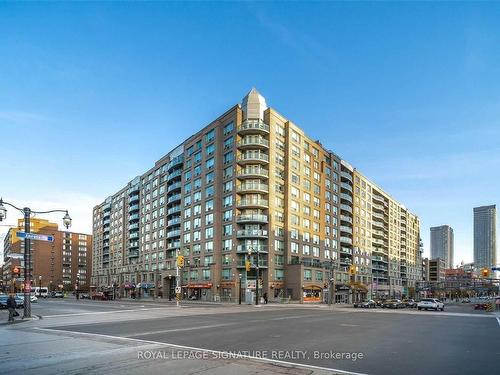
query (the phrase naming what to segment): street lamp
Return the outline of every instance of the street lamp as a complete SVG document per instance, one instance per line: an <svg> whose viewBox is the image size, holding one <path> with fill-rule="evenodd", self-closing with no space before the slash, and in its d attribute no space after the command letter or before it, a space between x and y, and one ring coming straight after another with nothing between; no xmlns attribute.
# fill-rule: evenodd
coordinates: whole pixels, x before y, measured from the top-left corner
<svg viewBox="0 0 500 375"><path fill-rule="evenodd" d="M76 299L79 300L79 279L80 275L78 274L77 273L76 284L76 292L75 290Z"/></svg>
<svg viewBox="0 0 500 375"><path fill-rule="evenodd" d="M31 241L28 235L30 233L31 227L30 219L32 214L45 214L59 212L65 213L63 220L64 226L68 229L71 225L72 220L67 210L63 210L35 211L31 210L28 206L22 209L0 198L0 222L7 218L7 211L4 204L9 206L23 213L24 219L24 231L25 233L24 242L24 313L23 318L31 318L31 301L30 297L31 285Z"/></svg>
<svg viewBox="0 0 500 375"><path fill-rule="evenodd" d="M39 275L39 296L37 297L41 298L41 285L42 277L43 276Z"/></svg>

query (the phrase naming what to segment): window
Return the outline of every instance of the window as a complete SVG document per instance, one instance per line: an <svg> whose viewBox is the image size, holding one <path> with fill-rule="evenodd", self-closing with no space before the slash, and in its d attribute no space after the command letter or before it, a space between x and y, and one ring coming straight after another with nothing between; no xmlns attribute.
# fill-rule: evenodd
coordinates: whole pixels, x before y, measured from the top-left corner
<svg viewBox="0 0 500 375"><path fill-rule="evenodd" d="M230 133L234 130L234 124L235 123L231 122L227 124L226 124L223 129L223 134L226 135Z"/></svg>
<svg viewBox="0 0 500 375"><path fill-rule="evenodd" d="M312 272L313 271L305 269L307 270L304 270L304 280L307 281L311 281L312 279Z"/></svg>
<svg viewBox="0 0 500 375"><path fill-rule="evenodd" d="M213 182L214 180L214 173L213 171L206 174L206 184L209 184Z"/></svg>
<svg viewBox="0 0 500 375"><path fill-rule="evenodd" d="M294 253L298 253L299 251L299 244L295 242L291 242L291 252Z"/></svg>
<svg viewBox="0 0 500 375"><path fill-rule="evenodd" d="M214 232L214 231L213 227L210 227L205 229L205 239L209 239L213 238Z"/></svg>
<svg viewBox="0 0 500 375"><path fill-rule="evenodd" d="M208 142L212 142L215 138L215 129L212 129L212 130L207 133L206 132L205 138L205 142L210 143Z"/></svg>
<svg viewBox="0 0 500 375"><path fill-rule="evenodd" d="M214 206L214 202L213 199L209 199L211 200L206 201L205 206L205 211L209 211L213 210Z"/></svg>
<svg viewBox="0 0 500 375"><path fill-rule="evenodd" d="M321 271L316 271L316 281L322 281L323 279L323 272Z"/></svg>
<svg viewBox="0 0 500 375"><path fill-rule="evenodd" d="M222 280L231 280L231 269L223 269L222 272Z"/></svg>
<svg viewBox="0 0 500 375"><path fill-rule="evenodd" d="M224 225L223 228L223 236L230 236L232 233L232 225L230 224L226 225Z"/></svg>
<svg viewBox="0 0 500 375"><path fill-rule="evenodd" d="M232 148L233 142L234 144L234 137L232 136L230 137L225 140L224 139L224 143L223 145L224 149L227 149Z"/></svg>
<svg viewBox="0 0 500 375"><path fill-rule="evenodd" d="M230 152L225 153L223 157L223 163L226 164L231 163L234 159L234 154L231 150Z"/></svg>
<svg viewBox="0 0 500 375"><path fill-rule="evenodd" d="M213 168L215 164L215 159L213 158L211 158L206 161L206 168L209 169Z"/></svg>
<svg viewBox="0 0 500 375"><path fill-rule="evenodd" d="M211 144L206 147L206 154L207 156L212 155L215 151L215 144Z"/></svg>
<svg viewBox="0 0 500 375"><path fill-rule="evenodd" d="M279 269L275 269L275 280L279 281L284 280L284 270Z"/></svg>
<svg viewBox="0 0 500 375"><path fill-rule="evenodd" d="M211 270L209 269L205 269L202 271L203 275L203 280L210 280L211 278Z"/></svg>
<svg viewBox="0 0 500 375"><path fill-rule="evenodd" d="M198 152L194 154L194 162L195 164L201 162L202 156L201 152Z"/></svg>

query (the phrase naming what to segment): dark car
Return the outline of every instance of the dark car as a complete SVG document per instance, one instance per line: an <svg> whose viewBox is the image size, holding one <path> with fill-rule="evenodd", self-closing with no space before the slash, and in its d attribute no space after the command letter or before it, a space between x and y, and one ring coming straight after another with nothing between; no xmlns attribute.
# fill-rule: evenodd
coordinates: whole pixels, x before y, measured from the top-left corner
<svg viewBox="0 0 500 375"><path fill-rule="evenodd" d="M6 295L0 295L0 309L6 309L7 307L7 302L8 296Z"/></svg>
<svg viewBox="0 0 500 375"><path fill-rule="evenodd" d="M79 293L79 298L82 299L91 299L90 295L87 293L81 293L80 295Z"/></svg>
<svg viewBox="0 0 500 375"><path fill-rule="evenodd" d="M378 300L375 300L376 307L383 307L383 305L385 301L386 300L380 299L376 299Z"/></svg>
<svg viewBox="0 0 500 375"><path fill-rule="evenodd" d="M387 300L384 302L382 307L385 308L394 308L392 309L404 308L405 306L401 301L397 299L392 299L394 300Z"/></svg>
<svg viewBox="0 0 500 375"><path fill-rule="evenodd" d="M366 301L358 302L354 303L354 308L375 308L376 306L376 305L375 301L371 300L364 300Z"/></svg>

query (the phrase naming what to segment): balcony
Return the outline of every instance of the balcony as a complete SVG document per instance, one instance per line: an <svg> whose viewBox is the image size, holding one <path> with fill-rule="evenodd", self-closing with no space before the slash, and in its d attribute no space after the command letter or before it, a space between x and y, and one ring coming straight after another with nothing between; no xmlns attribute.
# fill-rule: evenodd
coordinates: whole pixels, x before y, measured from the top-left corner
<svg viewBox="0 0 500 375"><path fill-rule="evenodd" d="M340 238L340 242L342 243L346 243L350 245L352 245L352 239L347 237L341 236Z"/></svg>
<svg viewBox="0 0 500 375"><path fill-rule="evenodd" d="M373 221L372 223L372 227L373 229L378 228L384 230L386 230L385 223L382 221Z"/></svg>
<svg viewBox="0 0 500 375"><path fill-rule="evenodd" d="M141 185L137 184L135 185L130 187L127 191L128 195L130 196L135 194L139 194L140 186Z"/></svg>
<svg viewBox="0 0 500 375"><path fill-rule="evenodd" d="M139 248L139 244L138 241L134 241L136 242L130 242L128 248L129 246L129 250L132 249L137 249Z"/></svg>
<svg viewBox="0 0 500 375"><path fill-rule="evenodd" d="M239 223L267 223L268 221L268 217L267 215L257 214L241 214L243 215L238 215L236 218L236 222Z"/></svg>
<svg viewBox="0 0 500 375"><path fill-rule="evenodd" d="M340 221L344 221L352 224L352 218L348 216L342 215L340 215Z"/></svg>
<svg viewBox="0 0 500 375"><path fill-rule="evenodd" d="M140 256L139 255L139 250L129 250L128 255L129 258L136 257Z"/></svg>
<svg viewBox="0 0 500 375"><path fill-rule="evenodd" d="M378 230L373 230L372 233L374 237L382 238L383 239L387 239L387 236L384 231Z"/></svg>
<svg viewBox="0 0 500 375"><path fill-rule="evenodd" d="M382 220L385 222L387 222L387 220L385 216L385 215L373 212L372 215L372 216L374 219L375 221L375 219Z"/></svg>
<svg viewBox="0 0 500 375"><path fill-rule="evenodd" d="M372 195L373 201L377 201L382 203L385 207L386 204L385 199L381 196L377 194L374 194Z"/></svg>
<svg viewBox="0 0 500 375"><path fill-rule="evenodd" d="M352 256L352 249L343 247L341 247L340 252L344 254L351 254Z"/></svg>
<svg viewBox="0 0 500 375"><path fill-rule="evenodd" d="M372 244L382 245L383 246L387 246L387 242L384 240L373 238L372 240Z"/></svg>
<svg viewBox="0 0 500 375"><path fill-rule="evenodd" d="M139 211L139 204L134 204L129 206L129 213L133 213Z"/></svg>
<svg viewBox="0 0 500 375"><path fill-rule="evenodd" d="M241 124L237 126L237 132L240 134L268 134L269 132L269 125L266 124L260 120L246 120Z"/></svg>
<svg viewBox="0 0 500 375"><path fill-rule="evenodd" d="M139 202L139 194L136 194L130 197L129 198L129 204L131 205L137 202Z"/></svg>
<svg viewBox="0 0 500 375"><path fill-rule="evenodd" d="M169 193L174 191L178 189L180 190L182 187L182 186L181 182L177 182L173 184L172 184L167 187L167 192Z"/></svg>
<svg viewBox="0 0 500 375"><path fill-rule="evenodd" d="M176 194L174 195L173 195L167 198L167 204L170 204L174 202L180 201L182 196L181 194Z"/></svg>
<svg viewBox="0 0 500 375"><path fill-rule="evenodd" d="M254 207L259 208L267 208L269 204L268 200L264 199L241 199L236 202L237 209L238 208Z"/></svg>
<svg viewBox="0 0 500 375"><path fill-rule="evenodd" d="M169 238L175 237L179 237L181 234L181 230L170 230L172 231L167 231L166 237Z"/></svg>
<svg viewBox="0 0 500 375"><path fill-rule="evenodd" d="M167 210L167 215L172 215L178 213L182 212L181 211L181 206L179 205L177 206L171 207L171 208Z"/></svg>
<svg viewBox="0 0 500 375"><path fill-rule="evenodd" d="M352 228L345 226L340 226L340 230L341 234L342 232L352 234Z"/></svg>
<svg viewBox="0 0 500 375"><path fill-rule="evenodd" d="M178 217L167 221L167 226L169 226L180 225L181 223L181 219L182 218Z"/></svg>
<svg viewBox="0 0 500 375"><path fill-rule="evenodd" d="M341 173L341 178L343 178L351 182L352 184L353 180L352 175L350 173L343 171Z"/></svg>
<svg viewBox="0 0 500 375"><path fill-rule="evenodd" d="M177 249L180 248L181 243L179 242L181 241L174 241L176 242L172 242L168 243L167 248L167 250Z"/></svg>
<svg viewBox="0 0 500 375"><path fill-rule="evenodd" d="M350 195L343 193L341 193L340 196L341 200L347 201L351 203L352 205L352 197Z"/></svg>
<svg viewBox="0 0 500 375"><path fill-rule="evenodd" d="M237 248L237 253L243 253L248 254L248 250L250 249L252 253L258 253L256 252L262 253L266 253L268 252L268 248L267 245L250 246L246 245L238 245Z"/></svg>
<svg viewBox="0 0 500 375"><path fill-rule="evenodd" d="M139 221L139 214L135 213L137 214L133 214L129 216L129 223L132 222Z"/></svg>
<svg viewBox="0 0 500 375"><path fill-rule="evenodd" d="M385 207L382 205L374 203L372 203L372 207L377 210L384 212L385 212Z"/></svg>
<svg viewBox="0 0 500 375"><path fill-rule="evenodd" d="M249 148L260 148L265 149L269 148L269 142L268 140L261 137L249 136L242 138L241 140L237 142L237 147L242 149Z"/></svg>
<svg viewBox="0 0 500 375"><path fill-rule="evenodd" d="M248 183L243 183L237 186L236 190L238 193L247 192L257 192L268 193L269 189L269 184L257 183L252 182L250 183L246 182Z"/></svg>
<svg viewBox="0 0 500 375"><path fill-rule="evenodd" d="M167 175L167 181L171 181L175 179L180 179L182 176L182 170L179 169Z"/></svg>
<svg viewBox="0 0 500 375"><path fill-rule="evenodd" d="M268 260L266 259L260 259L259 257L259 268L267 268L268 266ZM244 268L246 265L246 259L239 259L237 263L237 268ZM252 267L253 268L255 268L256 259L251 259Z"/></svg>
<svg viewBox="0 0 500 375"><path fill-rule="evenodd" d="M372 266L372 270L377 271L388 271L388 267L386 266L381 265L377 264L373 264Z"/></svg>
<svg viewBox="0 0 500 375"><path fill-rule="evenodd" d="M169 172L175 168L181 166L184 160L184 156L182 155L180 155L172 159L171 160L167 165L167 171Z"/></svg>
<svg viewBox="0 0 500 375"><path fill-rule="evenodd" d="M247 151L247 152L240 154L237 159L237 162L242 165L257 163L262 163L266 164L269 163L269 156L266 154L259 152L255 152Z"/></svg>
<svg viewBox="0 0 500 375"><path fill-rule="evenodd" d="M241 179L252 178L256 178L254 177L261 178L268 178L269 174L268 170L258 167L260 168L246 168L238 170L236 176Z"/></svg>
<svg viewBox="0 0 500 375"><path fill-rule="evenodd" d="M129 233L129 239L135 239L139 238L139 232L133 232Z"/></svg>
<svg viewBox="0 0 500 375"><path fill-rule="evenodd" d="M352 193L353 190L351 185L348 184L344 182L341 182L340 187L341 185L341 189L344 189Z"/></svg>
<svg viewBox="0 0 500 375"><path fill-rule="evenodd" d="M340 207L342 211L344 211L348 212L352 214L352 207L349 206L344 204L341 204Z"/></svg>
<svg viewBox="0 0 500 375"><path fill-rule="evenodd" d="M244 230L238 230L237 233L237 238L267 238L268 236L268 232L267 230L255 229L246 229Z"/></svg>
<svg viewBox="0 0 500 375"><path fill-rule="evenodd" d="M388 262L384 257L378 256L372 256L372 262L377 262L388 263Z"/></svg>

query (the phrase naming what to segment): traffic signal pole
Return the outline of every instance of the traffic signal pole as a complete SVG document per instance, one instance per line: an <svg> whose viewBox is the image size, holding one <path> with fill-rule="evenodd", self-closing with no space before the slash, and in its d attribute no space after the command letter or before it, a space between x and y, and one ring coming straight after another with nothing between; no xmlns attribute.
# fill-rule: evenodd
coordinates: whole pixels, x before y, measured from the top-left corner
<svg viewBox="0 0 500 375"><path fill-rule="evenodd" d="M31 318L31 301L30 297L31 287L31 257L30 240L27 235L24 239L24 314L23 319L27 318ZM30 222L31 210L26 207L23 209L24 215L25 233L30 233Z"/></svg>

